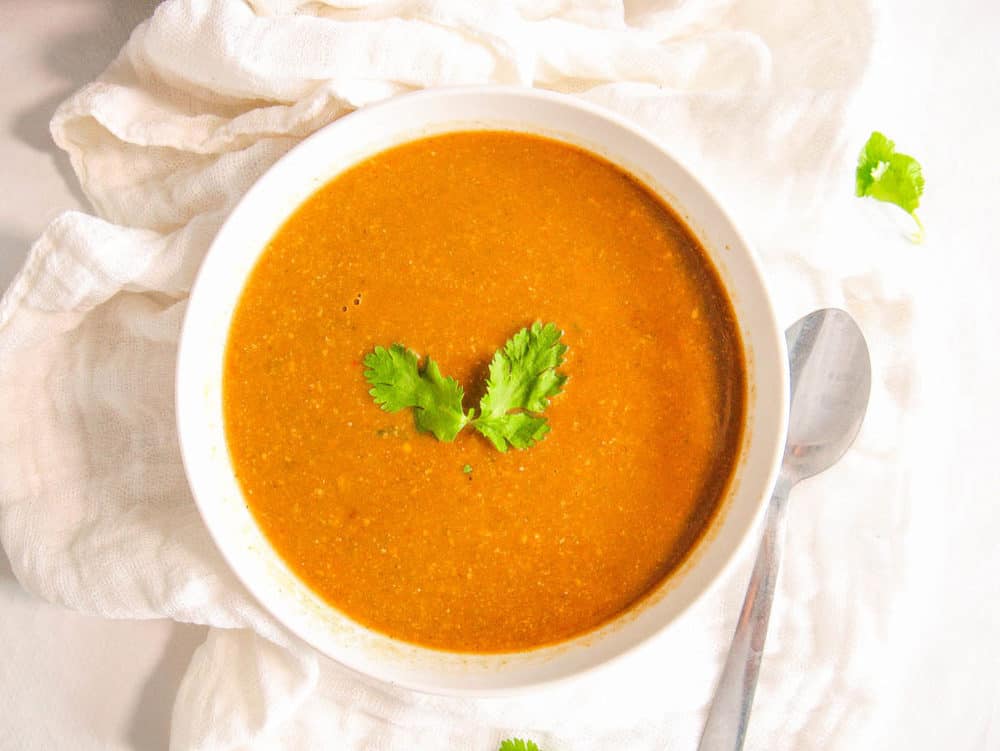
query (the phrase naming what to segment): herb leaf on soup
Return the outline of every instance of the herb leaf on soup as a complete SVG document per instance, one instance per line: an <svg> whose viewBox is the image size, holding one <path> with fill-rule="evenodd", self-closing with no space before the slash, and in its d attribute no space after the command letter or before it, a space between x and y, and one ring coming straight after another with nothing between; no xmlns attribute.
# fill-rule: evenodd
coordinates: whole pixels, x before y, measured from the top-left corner
<svg viewBox="0 0 1000 751"><path fill-rule="evenodd" d="M923 242L924 228L916 212L925 184L920 164L914 157L896 152L894 142L876 130L871 135L860 153L856 174L856 196L869 197L897 205L913 217L919 229L913 238L914 242Z"/></svg>
<svg viewBox="0 0 1000 751"><path fill-rule="evenodd" d="M519 738L513 738L502 741L498 751L540 751L538 746L532 741L526 741Z"/></svg>
<svg viewBox="0 0 1000 751"><path fill-rule="evenodd" d="M541 412L547 407L551 398L559 393L567 378L555 369L562 364L568 346L561 343L562 332L553 324L543 324L537 322L530 327L520 330L494 356L489 367L488 390L480 402L481 416L494 418L514 409L522 409L534 412Z"/></svg>
<svg viewBox="0 0 1000 751"><path fill-rule="evenodd" d="M452 378L442 376L438 366L429 356L421 369L417 354L400 344L393 344L390 348L378 347L364 358L365 371L364 376L372 387L369 392L379 406L387 412L394 412L413 407L417 428L433 434L441 441L452 441L468 420L462 409L463 388Z"/></svg>
<svg viewBox="0 0 1000 751"><path fill-rule="evenodd" d="M562 363L568 347L561 343L562 332L553 324L536 323L529 328L524 328L516 334L494 355L489 368L488 388L480 403L480 416L471 422L473 427L489 439L499 451L506 451L510 445L520 449L529 447L545 436L550 429L545 419L532 413L540 413L548 406L549 400L560 392L567 378L556 370Z"/></svg>
<svg viewBox="0 0 1000 751"><path fill-rule="evenodd" d="M429 356L421 370L418 355L401 344L393 344L390 348L377 347L365 357L365 377L372 387L369 392L379 406L390 413L413 407L417 429L432 433L441 441L451 441L469 423L503 453L510 448L525 449L543 439L550 429L547 420L539 414L547 408L552 397L560 393L568 377L557 371L568 348L561 342L562 332L555 324L536 323L516 333L491 359L486 392L480 403L480 416L475 418L475 410L463 411L463 389L454 379L443 377L436 363Z"/></svg>
<svg viewBox="0 0 1000 751"><path fill-rule="evenodd" d="M532 416L524 412L501 415L495 418L484 417L476 419L472 423L476 430L489 439L499 451L506 452L510 446L520 449L528 448L538 441L543 439L550 429L545 418Z"/></svg>

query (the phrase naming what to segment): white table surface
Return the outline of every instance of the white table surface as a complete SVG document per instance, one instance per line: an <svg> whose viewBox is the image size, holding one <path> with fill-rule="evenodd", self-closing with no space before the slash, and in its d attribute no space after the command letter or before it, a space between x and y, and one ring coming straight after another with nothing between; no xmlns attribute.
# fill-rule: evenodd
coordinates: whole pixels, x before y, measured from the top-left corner
<svg viewBox="0 0 1000 751"><path fill-rule="evenodd" d="M893 749L977 749L1000 748L1000 649L995 634L1000 632L1000 543L1000 481L994 425L1000 424L997 357L972 351L958 354L961 371L957 376L944 365L957 357L949 348L949 327L963 324L981 329L983 344L997 348L999 304L992 299L1000 279L1000 244L996 241L1000 193L1000 160L996 143L1000 135L1000 5L994 0L952 2L893 0L882 4L881 44L852 112L853 121L905 141L906 150L938 168L929 178L923 217L930 232L949 235L920 293L936 298L940 307L939 355L926 360L943 364L920 375L976 407L958 411L943 403L933 429L957 461L943 471L915 470L913 515L908 533L927 536L927 561L910 562L905 590L924 617L912 624L894 624L895 685L908 689L884 705ZM166 749L172 698L190 655L203 638L203 629L164 622L110 622L83 616L38 601L20 589L4 556L0 555L0 749ZM1 0L0 5L0 196L0 288L5 288L45 224L63 209L87 208L65 157L52 145L47 125L54 108L73 90L95 76L111 60L131 29L156 6L152 0ZM935 514L935 502L960 513Z"/></svg>

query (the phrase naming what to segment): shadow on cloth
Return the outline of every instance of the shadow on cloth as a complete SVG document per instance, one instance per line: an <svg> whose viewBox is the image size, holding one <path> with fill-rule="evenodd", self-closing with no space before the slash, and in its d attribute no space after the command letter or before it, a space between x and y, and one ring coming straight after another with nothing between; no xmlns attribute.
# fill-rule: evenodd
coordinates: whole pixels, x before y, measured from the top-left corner
<svg viewBox="0 0 1000 751"><path fill-rule="evenodd" d="M206 627L178 623L173 626L170 638L165 645L161 656L140 693L133 712L128 732L128 741L136 747L153 751L166 750L169 746L171 710L178 688L195 650L204 640L207 633Z"/></svg>

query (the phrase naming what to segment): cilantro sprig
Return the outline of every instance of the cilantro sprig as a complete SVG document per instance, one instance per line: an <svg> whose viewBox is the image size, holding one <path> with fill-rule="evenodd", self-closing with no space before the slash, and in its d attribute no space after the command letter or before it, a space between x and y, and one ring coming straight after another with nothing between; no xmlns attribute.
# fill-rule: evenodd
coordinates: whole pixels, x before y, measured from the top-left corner
<svg viewBox="0 0 1000 751"><path fill-rule="evenodd" d="M856 173L856 195L860 197L867 196L897 205L909 214L916 222L919 231L911 238L917 243L922 242L925 234L923 225L916 213L924 187L924 180L920 164L914 157L896 152L894 142L876 130L871 135L860 153Z"/></svg>
<svg viewBox="0 0 1000 751"><path fill-rule="evenodd" d="M493 357L490 364L486 392L480 401L478 418L475 409L463 410L464 390L453 378L442 376L436 362L428 356L421 367L418 354L400 344L376 348L364 358L364 375L371 387L369 393L383 410L392 412L412 407L417 428L431 433L440 440L450 443L467 424L481 433L502 453L510 448L525 449L543 439L550 430L548 422L541 414L548 406L551 399L561 392L568 377L557 370L563 363L567 347L561 342L562 332L552 323L537 322L516 333Z"/></svg>
<svg viewBox="0 0 1000 751"><path fill-rule="evenodd" d="M417 354L399 344L394 344L388 348L378 347L363 360L366 367L364 375L372 387L369 392L379 406L391 413L407 408L414 408L416 424L420 430L433 433L439 440L451 442L472 416L464 414L462 409L463 389L453 378L442 376L436 362L428 356L423 367L419 366Z"/></svg>
<svg viewBox="0 0 1000 751"><path fill-rule="evenodd" d="M473 426L491 441L498 450L506 451L509 444L519 449L527 448L547 434L550 428L545 419L537 415L545 410L551 398L559 393L568 378L556 370L562 363L568 347L560 342L562 333L553 323L543 325L537 321L532 327L523 329L513 336L493 357L489 367L488 388L480 403L480 417L473 421Z"/></svg>
<svg viewBox="0 0 1000 751"><path fill-rule="evenodd" d="M539 747L532 741L528 740L526 741L519 738L513 738L502 741L498 751L539 751Z"/></svg>

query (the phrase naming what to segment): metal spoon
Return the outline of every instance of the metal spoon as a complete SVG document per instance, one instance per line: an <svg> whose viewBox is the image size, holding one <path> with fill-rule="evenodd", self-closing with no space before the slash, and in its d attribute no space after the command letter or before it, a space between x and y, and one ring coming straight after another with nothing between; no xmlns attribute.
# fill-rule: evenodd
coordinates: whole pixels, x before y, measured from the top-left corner
<svg viewBox="0 0 1000 751"><path fill-rule="evenodd" d="M698 751L738 751L743 746L759 671L784 538L785 509L789 492L795 484L832 466L844 455L860 429L869 399L871 375L869 354L862 332L848 313L837 309L818 310L799 320L786 331L790 370L790 408L787 441L778 479L766 514L763 537L729 653L703 731Z"/></svg>

